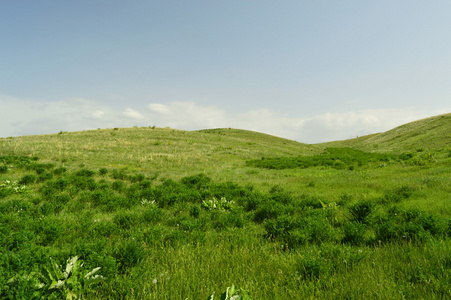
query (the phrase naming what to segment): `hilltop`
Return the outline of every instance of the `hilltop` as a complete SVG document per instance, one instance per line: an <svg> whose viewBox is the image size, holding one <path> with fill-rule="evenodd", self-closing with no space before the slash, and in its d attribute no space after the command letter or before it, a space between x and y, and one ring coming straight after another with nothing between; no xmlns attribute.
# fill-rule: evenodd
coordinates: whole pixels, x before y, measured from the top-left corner
<svg viewBox="0 0 451 300"><path fill-rule="evenodd" d="M134 127L91 130L72 132L61 132L57 134L26 136L0 139L0 155L13 155L37 157L43 160L62 162L66 167L77 168L81 165L97 168L107 167L112 168L127 168L141 172L157 173L163 176L174 178L182 177L190 174L202 172L212 176L226 179L237 178L240 174L246 160L283 155L287 156L316 154L322 151L319 147L256 132L236 129L212 129L197 131L186 131L167 128L145 127Z"/></svg>
<svg viewBox="0 0 451 300"><path fill-rule="evenodd" d="M447 147L451 145L451 113L448 113L419 120L405 124L385 132L369 135L347 140L318 144L325 147L350 147L368 151L387 151L400 152L422 150L432 150Z"/></svg>

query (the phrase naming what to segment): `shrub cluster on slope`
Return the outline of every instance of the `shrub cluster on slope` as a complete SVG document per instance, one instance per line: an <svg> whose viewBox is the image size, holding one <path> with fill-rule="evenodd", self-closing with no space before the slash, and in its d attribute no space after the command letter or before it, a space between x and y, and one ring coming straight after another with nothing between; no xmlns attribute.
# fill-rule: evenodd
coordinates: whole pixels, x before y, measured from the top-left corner
<svg viewBox="0 0 451 300"><path fill-rule="evenodd" d="M337 169L351 169L358 167L366 166L372 163L382 164L382 163L406 161L413 157L411 153L399 155L393 154L370 153L355 149L349 148L326 148L325 152L319 155L309 156L287 157L283 157L263 158L259 160L248 160L246 165L260 168L273 169L307 168L320 166L329 167Z"/></svg>

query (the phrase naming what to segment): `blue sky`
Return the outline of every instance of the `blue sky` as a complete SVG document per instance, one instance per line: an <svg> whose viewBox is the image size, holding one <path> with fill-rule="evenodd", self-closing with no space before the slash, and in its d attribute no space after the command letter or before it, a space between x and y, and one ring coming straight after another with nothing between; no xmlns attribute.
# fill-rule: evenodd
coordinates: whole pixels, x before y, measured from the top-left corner
<svg viewBox="0 0 451 300"><path fill-rule="evenodd" d="M451 111L451 41L449 37L451 1L263 1L195 1L145 1L85 0L69 1L0 1L0 137L40 134L89 129L153 125L188 130L222 127L232 127L259 131L303 142L312 143L350 138L365 134L384 131L410 121Z"/></svg>

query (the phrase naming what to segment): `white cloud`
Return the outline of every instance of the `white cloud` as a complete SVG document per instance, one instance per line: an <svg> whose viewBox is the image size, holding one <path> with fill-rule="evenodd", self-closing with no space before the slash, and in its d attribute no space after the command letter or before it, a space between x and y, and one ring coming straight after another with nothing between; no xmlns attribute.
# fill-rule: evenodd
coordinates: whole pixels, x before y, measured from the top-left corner
<svg viewBox="0 0 451 300"><path fill-rule="evenodd" d="M159 104L150 104L148 107L150 110L151 121L156 124L163 124L160 126L167 126L179 129L184 129L191 130L204 128L223 127L227 125L227 117L224 111L212 106L206 107L200 106L193 102L172 102L167 105Z"/></svg>
<svg viewBox="0 0 451 300"><path fill-rule="evenodd" d="M167 114L169 111L166 105L157 103L152 103L154 104L149 104L148 107L151 111L158 113Z"/></svg>
<svg viewBox="0 0 451 300"><path fill-rule="evenodd" d="M306 117L290 117L268 109L261 109L238 113L232 113L215 106L202 106L192 102L153 103L138 111L128 107L122 111L87 99L75 98L60 101L35 103L36 101L17 99L0 95L0 137L52 133L62 131L72 131L101 128L144 126L155 125L159 127L168 127L184 130L195 130L199 129L229 127L257 131L307 143L315 143L352 138L361 135L385 131L408 122L451 111L446 109L438 110L429 110L414 108L366 110L351 111L338 113L332 112Z"/></svg>
<svg viewBox="0 0 451 300"><path fill-rule="evenodd" d="M0 137L40 134L55 133L61 131L74 131L100 128L123 127L130 127L136 125L144 125L139 123L139 115L127 110L125 112L129 114L128 117L112 108L87 99L75 98L52 102L38 102L29 100L17 99L0 95Z"/></svg>
<svg viewBox="0 0 451 300"><path fill-rule="evenodd" d="M127 108L124 112L123 114L127 117L134 119L144 119L144 116L140 113L130 108Z"/></svg>

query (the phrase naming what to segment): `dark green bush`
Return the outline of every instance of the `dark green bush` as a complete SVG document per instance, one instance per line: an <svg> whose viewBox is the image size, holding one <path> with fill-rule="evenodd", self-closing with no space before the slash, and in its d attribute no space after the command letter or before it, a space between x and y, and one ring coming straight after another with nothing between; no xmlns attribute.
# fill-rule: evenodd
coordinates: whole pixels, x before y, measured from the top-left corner
<svg viewBox="0 0 451 300"><path fill-rule="evenodd" d="M43 219L38 225L37 228L37 232L38 232L41 239L41 245L46 246L50 245L63 235L64 231L64 227L61 221L51 218L45 218L47 219Z"/></svg>
<svg viewBox="0 0 451 300"><path fill-rule="evenodd" d="M19 184L26 185L32 184L36 182L37 180L37 176L32 174L27 174L29 175L25 175L19 180Z"/></svg>
<svg viewBox="0 0 451 300"><path fill-rule="evenodd" d="M99 174L102 175L106 175L108 173L108 169L104 168L100 168L102 169L99 169Z"/></svg>
<svg viewBox="0 0 451 300"><path fill-rule="evenodd" d="M111 177L116 180L125 180L127 177L125 169L120 169L122 170L117 169L113 169L111 172Z"/></svg>
<svg viewBox="0 0 451 300"><path fill-rule="evenodd" d="M142 182L145 178L146 177L142 174L139 174L135 175L130 175L129 178L130 181L135 183L138 182Z"/></svg>
<svg viewBox="0 0 451 300"><path fill-rule="evenodd" d="M309 241L316 244L320 244L324 242L333 241L334 239L334 232L332 227L327 219L323 216L319 214L320 215L314 216L310 216L304 219L304 225L303 223L304 233L305 231Z"/></svg>
<svg viewBox="0 0 451 300"><path fill-rule="evenodd" d="M66 172L67 172L67 168L63 167L60 167L53 170L53 172L54 175L60 175Z"/></svg>
<svg viewBox="0 0 451 300"><path fill-rule="evenodd" d="M281 215L274 219L268 219L264 221L263 226L265 228L267 237L272 239L279 238L285 238L290 235L290 231L294 229L299 227L299 224L294 220L292 216L286 215Z"/></svg>
<svg viewBox="0 0 451 300"><path fill-rule="evenodd" d="M49 202L45 202L40 206L39 210L40 212L43 216L47 216L54 213L55 211L55 205L53 203Z"/></svg>
<svg viewBox="0 0 451 300"><path fill-rule="evenodd" d="M18 199L12 198L14 199L9 199L5 201L0 202L0 213L10 213L27 212L32 208L32 204L28 201L22 200L23 199Z"/></svg>
<svg viewBox="0 0 451 300"><path fill-rule="evenodd" d="M419 222L424 229L429 232L433 235L442 236L440 235L446 234L448 223L448 221L444 218L438 215L428 214L424 213L423 215L422 213L419 219Z"/></svg>
<svg viewBox="0 0 451 300"><path fill-rule="evenodd" d="M71 183L76 189L81 190L94 190L97 188L97 184L93 178L87 177L79 176L77 177L73 177L71 181Z"/></svg>
<svg viewBox="0 0 451 300"><path fill-rule="evenodd" d="M83 194L83 198L88 199L92 203L93 207L97 207L108 203L109 201L110 195L109 190L97 190Z"/></svg>
<svg viewBox="0 0 451 300"><path fill-rule="evenodd" d="M366 227L364 224L357 222L347 222L342 226L344 235L342 239L342 243L344 243L354 245L359 245L363 243L365 239L364 238L365 233L366 231Z"/></svg>
<svg viewBox="0 0 451 300"><path fill-rule="evenodd" d="M7 173L9 169L8 166L0 166L0 174L4 174Z"/></svg>
<svg viewBox="0 0 451 300"><path fill-rule="evenodd" d="M192 205L190 209L190 215L195 218L198 218L201 212L201 207L198 205Z"/></svg>
<svg viewBox="0 0 451 300"><path fill-rule="evenodd" d="M387 203L395 203L407 199L412 195L415 190L414 188L407 186L403 186L393 190L387 191L384 196L383 200Z"/></svg>
<svg viewBox="0 0 451 300"><path fill-rule="evenodd" d="M95 173L96 172L86 169L82 169L80 170L79 170L74 174L75 176L84 177L92 177Z"/></svg>
<svg viewBox="0 0 451 300"><path fill-rule="evenodd" d="M171 231L167 231L163 238L163 241L166 245L174 247L181 244L185 244L188 242L188 238L189 238L187 234L181 230L176 229L176 230Z"/></svg>
<svg viewBox="0 0 451 300"><path fill-rule="evenodd" d="M120 271L123 272L139 263L140 261L144 259L146 255L145 250L142 244L134 240L126 240L120 244L116 249L114 256L119 265L118 266Z"/></svg>
<svg viewBox="0 0 451 300"><path fill-rule="evenodd" d="M288 205L292 203L293 201L293 197L289 194L285 192L274 192L270 194L270 199L278 203L280 203L284 205Z"/></svg>
<svg viewBox="0 0 451 300"><path fill-rule="evenodd" d="M361 201L349 207L349 211L350 211L352 215L354 220L357 222L365 223L367 218L375 208L375 204L369 201Z"/></svg>
<svg viewBox="0 0 451 300"><path fill-rule="evenodd" d="M46 169L42 167L39 167L35 168L36 173L39 175L45 172L46 170Z"/></svg>
<svg viewBox="0 0 451 300"><path fill-rule="evenodd" d="M191 188L200 189L205 187L210 183L211 179L207 176L206 175L201 173L201 174L196 175L192 176L188 176L181 179L181 183L185 185L189 188Z"/></svg>
<svg viewBox="0 0 451 300"><path fill-rule="evenodd" d="M117 191L122 191L124 190L126 186L124 182L122 181L114 181L112 185L112 188Z"/></svg>
<svg viewBox="0 0 451 300"><path fill-rule="evenodd" d="M263 158L259 160L250 160L246 162L246 165L261 168L274 169L305 168L321 166L339 169L353 169L373 163L404 160L408 159L407 157L393 154L385 154L364 152L360 150L349 148L326 148L324 153L317 155L309 156L287 157Z"/></svg>
<svg viewBox="0 0 451 300"><path fill-rule="evenodd" d="M94 223L90 229L90 232L94 235L92 236L104 237L108 237L110 236L118 233L118 226L113 222L99 221L95 220Z"/></svg>
<svg viewBox="0 0 451 300"><path fill-rule="evenodd" d="M267 200L261 202L256 209L254 215L254 221L258 223L260 223L267 219L275 218L280 215L284 213L284 209L283 205L277 202L271 200Z"/></svg>
<svg viewBox="0 0 451 300"><path fill-rule="evenodd" d="M149 207L144 210L141 215L142 220L145 222L153 224L162 221L165 216L165 214L164 210L155 205L149 205Z"/></svg>
<svg viewBox="0 0 451 300"><path fill-rule="evenodd" d="M300 205L300 207L307 207L317 209L319 209L323 207L322 201L318 198L314 196L312 196L302 195Z"/></svg>
<svg viewBox="0 0 451 300"><path fill-rule="evenodd" d="M48 172L44 172L46 173L43 173L38 176L38 180L39 182L43 182L49 180L53 178L53 174Z"/></svg>
<svg viewBox="0 0 451 300"><path fill-rule="evenodd" d="M149 245L152 245L163 241L163 237L167 235L167 231L168 231L167 227L156 225L157 226L152 226L145 229L143 233L145 243Z"/></svg>
<svg viewBox="0 0 451 300"><path fill-rule="evenodd" d="M310 280L315 280L319 278L319 277L327 274L329 270L327 264L324 259L320 258L317 258L307 257L302 259L298 262L298 266L297 269L299 274L303 279Z"/></svg>
<svg viewBox="0 0 451 300"><path fill-rule="evenodd" d="M27 230L23 230L15 232L11 232L8 237L5 244L6 248L10 251L17 251L21 249L27 248L31 246L31 242L33 242L35 238L34 232L30 230L26 229Z"/></svg>
<svg viewBox="0 0 451 300"><path fill-rule="evenodd" d="M136 213L130 212L122 212L122 211L113 216L113 222L119 227L123 229L129 229L135 226L139 223L139 217Z"/></svg>
<svg viewBox="0 0 451 300"><path fill-rule="evenodd" d="M61 191L65 190L69 185L69 180L68 180L65 178L59 178L59 179L46 182L46 183L40 190L40 191L44 196L48 196L53 194L56 190Z"/></svg>

